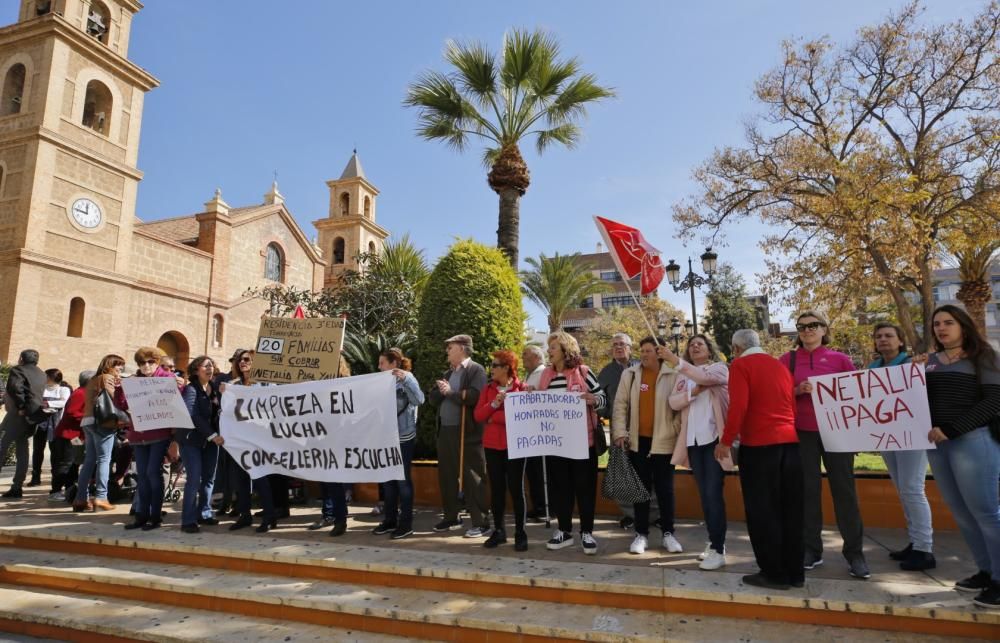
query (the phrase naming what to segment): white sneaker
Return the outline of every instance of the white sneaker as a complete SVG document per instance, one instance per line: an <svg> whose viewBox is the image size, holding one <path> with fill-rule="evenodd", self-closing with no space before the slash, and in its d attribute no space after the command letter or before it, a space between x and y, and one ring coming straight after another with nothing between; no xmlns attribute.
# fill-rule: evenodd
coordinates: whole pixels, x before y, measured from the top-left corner
<svg viewBox="0 0 1000 643"><path fill-rule="evenodd" d="M709 553L713 551L711 544L711 542L707 542L704 551L699 554L697 558L699 561L703 561L708 557Z"/></svg>
<svg viewBox="0 0 1000 643"><path fill-rule="evenodd" d="M724 554L721 554L714 550L711 550L701 563L699 564L699 568L703 570L716 570L726 565L726 559Z"/></svg>
<svg viewBox="0 0 1000 643"><path fill-rule="evenodd" d="M648 540L646 536L637 533L629 549L630 553L640 555L646 552L648 544Z"/></svg>
<svg viewBox="0 0 1000 643"><path fill-rule="evenodd" d="M573 535L562 531L557 528L553 533L553 536L548 541L546 545L548 550L557 550L574 545L574 540Z"/></svg>
<svg viewBox="0 0 1000 643"><path fill-rule="evenodd" d="M664 532L662 540L662 547L671 553L679 553L683 551L683 548L673 535L671 532Z"/></svg>
<svg viewBox="0 0 1000 643"><path fill-rule="evenodd" d="M581 536L583 552L588 555L594 555L597 553L598 545L596 539L588 532L583 532Z"/></svg>

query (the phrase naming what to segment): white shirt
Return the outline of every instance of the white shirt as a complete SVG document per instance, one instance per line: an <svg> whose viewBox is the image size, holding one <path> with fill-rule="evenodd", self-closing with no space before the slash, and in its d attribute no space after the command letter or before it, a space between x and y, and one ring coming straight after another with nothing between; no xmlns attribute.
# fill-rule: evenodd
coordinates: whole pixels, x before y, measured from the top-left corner
<svg viewBox="0 0 1000 643"><path fill-rule="evenodd" d="M525 387L531 387L535 390L537 390L540 383L542 373L545 369L545 363L541 364L528 375L525 381Z"/></svg>
<svg viewBox="0 0 1000 643"><path fill-rule="evenodd" d="M711 402L711 395L706 389L697 395L692 395L691 391L697 384L693 380L687 379L687 393L690 404L688 411L687 438L687 447L710 444L717 438L718 431Z"/></svg>

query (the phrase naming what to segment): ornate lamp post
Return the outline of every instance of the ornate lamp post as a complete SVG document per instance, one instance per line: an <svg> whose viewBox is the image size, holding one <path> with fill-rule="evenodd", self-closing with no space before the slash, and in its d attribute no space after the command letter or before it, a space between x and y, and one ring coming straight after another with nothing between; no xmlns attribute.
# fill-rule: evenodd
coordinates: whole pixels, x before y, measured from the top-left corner
<svg viewBox="0 0 1000 643"><path fill-rule="evenodd" d="M697 332L697 324L695 298L695 289L703 286L710 285L717 267L717 254L713 252L709 247L700 257L706 277L693 272L692 259L688 257L689 271L685 277L681 278L681 267L671 259L665 270L668 281L673 288L675 292L690 291L691 295L691 304L692 314L691 331L688 336Z"/></svg>
<svg viewBox="0 0 1000 643"><path fill-rule="evenodd" d="M670 337L673 339L675 347L674 351L675 353L679 351L679 341L682 336L682 326L678 318L676 316L671 319L671 333Z"/></svg>

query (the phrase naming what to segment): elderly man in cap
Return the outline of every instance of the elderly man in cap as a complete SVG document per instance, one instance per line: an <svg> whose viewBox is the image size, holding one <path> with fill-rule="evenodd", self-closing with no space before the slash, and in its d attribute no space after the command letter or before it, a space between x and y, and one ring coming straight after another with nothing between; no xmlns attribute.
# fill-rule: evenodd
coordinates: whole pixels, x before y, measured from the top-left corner
<svg viewBox="0 0 1000 643"><path fill-rule="evenodd" d="M443 506L443 519L433 529L440 532L460 529L463 521L458 517L459 505L459 475L463 479L462 491L473 524L464 536L471 538L488 536L490 532L485 487L485 457L482 442L482 427L473 420L473 412L481 392L488 384L485 368L472 360L473 346L472 337L461 334L447 339L445 343L449 368L430 390L429 400L438 407L438 438L437 442L439 483Z"/></svg>
<svg viewBox="0 0 1000 643"><path fill-rule="evenodd" d="M37 424L42 422L43 394L46 383L45 373L38 367L39 355L37 350L29 349L21 352L18 365L11 369L6 386L5 404L7 413L0 425L0 462L12 443L15 445L16 463L12 486L1 497L15 499L22 497L22 486L26 477L29 461L29 452L28 441L35 433Z"/></svg>

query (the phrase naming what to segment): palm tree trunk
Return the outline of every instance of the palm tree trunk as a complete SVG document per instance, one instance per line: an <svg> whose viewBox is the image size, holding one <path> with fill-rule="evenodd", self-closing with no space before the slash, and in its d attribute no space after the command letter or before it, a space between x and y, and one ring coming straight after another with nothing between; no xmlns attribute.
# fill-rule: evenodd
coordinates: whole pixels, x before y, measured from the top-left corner
<svg viewBox="0 0 1000 643"><path fill-rule="evenodd" d="M992 296L990 285L986 280L970 280L962 282L956 298L964 304L967 311L985 338L986 335L986 307Z"/></svg>
<svg viewBox="0 0 1000 643"><path fill-rule="evenodd" d="M497 235L497 246L508 258L515 271L517 271L519 255L519 202L522 192L515 188L504 188L499 191L499 211Z"/></svg>

